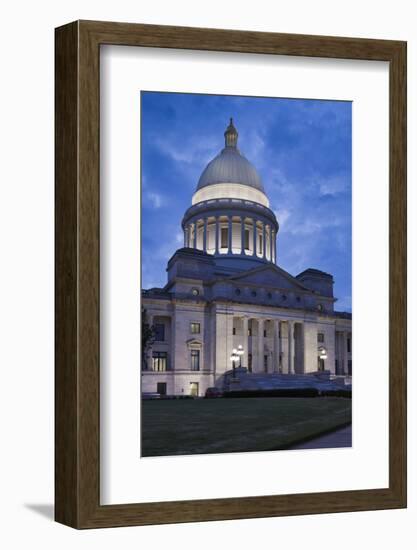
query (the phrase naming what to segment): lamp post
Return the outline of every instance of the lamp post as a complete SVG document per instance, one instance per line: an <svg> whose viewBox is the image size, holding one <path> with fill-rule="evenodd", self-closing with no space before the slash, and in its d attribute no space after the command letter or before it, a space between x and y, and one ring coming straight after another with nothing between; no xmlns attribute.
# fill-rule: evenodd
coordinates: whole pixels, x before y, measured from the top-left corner
<svg viewBox="0 0 417 550"><path fill-rule="evenodd" d="M232 360L233 378L235 378L235 364L237 360L238 362L239 357L237 349L234 348L230 357L231 362Z"/></svg>
<svg viewBox="0 0 417 550"><path fill-rule="evenodd" d="M323 364L323 372L325 369L324 360L327 359L327 351L325 347L321 346L320 348L319 346L319 358L322 360Z"/></svg>
<svg viewBox="0 0 417 550"><path fill-rule="evenodd" d="M244 353L244 350L242 345L238 345L237 352L237 353L239 357L239 368L243 367L242 366L242 357Z"/></svg>

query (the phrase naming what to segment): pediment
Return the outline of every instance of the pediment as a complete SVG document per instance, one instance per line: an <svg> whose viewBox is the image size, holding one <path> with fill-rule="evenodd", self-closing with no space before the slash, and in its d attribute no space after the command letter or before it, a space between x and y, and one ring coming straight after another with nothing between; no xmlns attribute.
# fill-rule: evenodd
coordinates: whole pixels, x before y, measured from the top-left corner
<svg viewBox="0 0 417 550"><path fill-rule="evenodd" d="M230 280L238 282L241 284L249 284L282 289L307 290L297 279L278 266L269 265L267 266L262 266L231 277Z"/></svg>

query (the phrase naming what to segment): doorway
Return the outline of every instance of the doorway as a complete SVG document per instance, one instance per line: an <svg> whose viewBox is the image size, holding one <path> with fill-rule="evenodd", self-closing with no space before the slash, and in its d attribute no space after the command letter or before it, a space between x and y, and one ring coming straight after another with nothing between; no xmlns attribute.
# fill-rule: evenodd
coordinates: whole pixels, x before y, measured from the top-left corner
<svg viewBox="0 0 417 550"><path fill-rule="evenodd" d="M191 382L190 385L190 395L194 397L198 397L199 393L199 384L196 382Z"/></svg>
<svg viewBox="0 0 417 550"><path fill-rule="evenodd" d="M161 396L165 396L167 392L167 386L166 382L158 382L157 385L157 394L158 392Z"/></svg>

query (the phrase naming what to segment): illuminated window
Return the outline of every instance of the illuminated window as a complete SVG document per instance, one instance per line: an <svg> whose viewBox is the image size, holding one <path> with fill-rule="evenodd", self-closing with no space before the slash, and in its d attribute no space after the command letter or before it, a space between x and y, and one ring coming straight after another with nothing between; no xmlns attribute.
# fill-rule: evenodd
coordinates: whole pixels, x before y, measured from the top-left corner
<svg viewBox="0 0 417 550"><path fill-rule="evenodd" d="M160 352L154 351L152 355L152 370L155 371L159 371L159 372L168 370L167 365L167 352Z"/></svg>
<svg viewBox="0 0 417 550"><path fill-rule="evenodd" d="M259 234L258 239L258 253L262 254L263 252L263 235L261 234Z"/></svg>
<svg viewBox="0 0 417 550"><path fill-rule="evenodd" d="M200 334L200 323L195 322L191 322L193 323L190 323L190 330L192 334Z"/></svg>
<svg viewBox="0 0 417 550"><path fill-rule="evenodd" d="M193 350L195 349L191 350L191 370L195 371L199 371L200 369L200 350Z"/></svg>

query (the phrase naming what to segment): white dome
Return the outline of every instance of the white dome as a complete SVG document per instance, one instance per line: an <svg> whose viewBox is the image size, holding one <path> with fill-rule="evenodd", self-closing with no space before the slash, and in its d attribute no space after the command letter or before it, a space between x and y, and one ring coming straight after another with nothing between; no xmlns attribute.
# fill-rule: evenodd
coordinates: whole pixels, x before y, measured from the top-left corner
<svg viewBox="0 0 417 550"><path fill-rule="evenodd" d="M232 183L244 185L252 187L264 193L264 189L259 175L253 165L241 154L237 148L237 140L238 134L231 119L230 124L225 132L225 137L226 147L211 161L210 161L202 173L197 186L197 191L209 185L221 183Z"/></svg>

